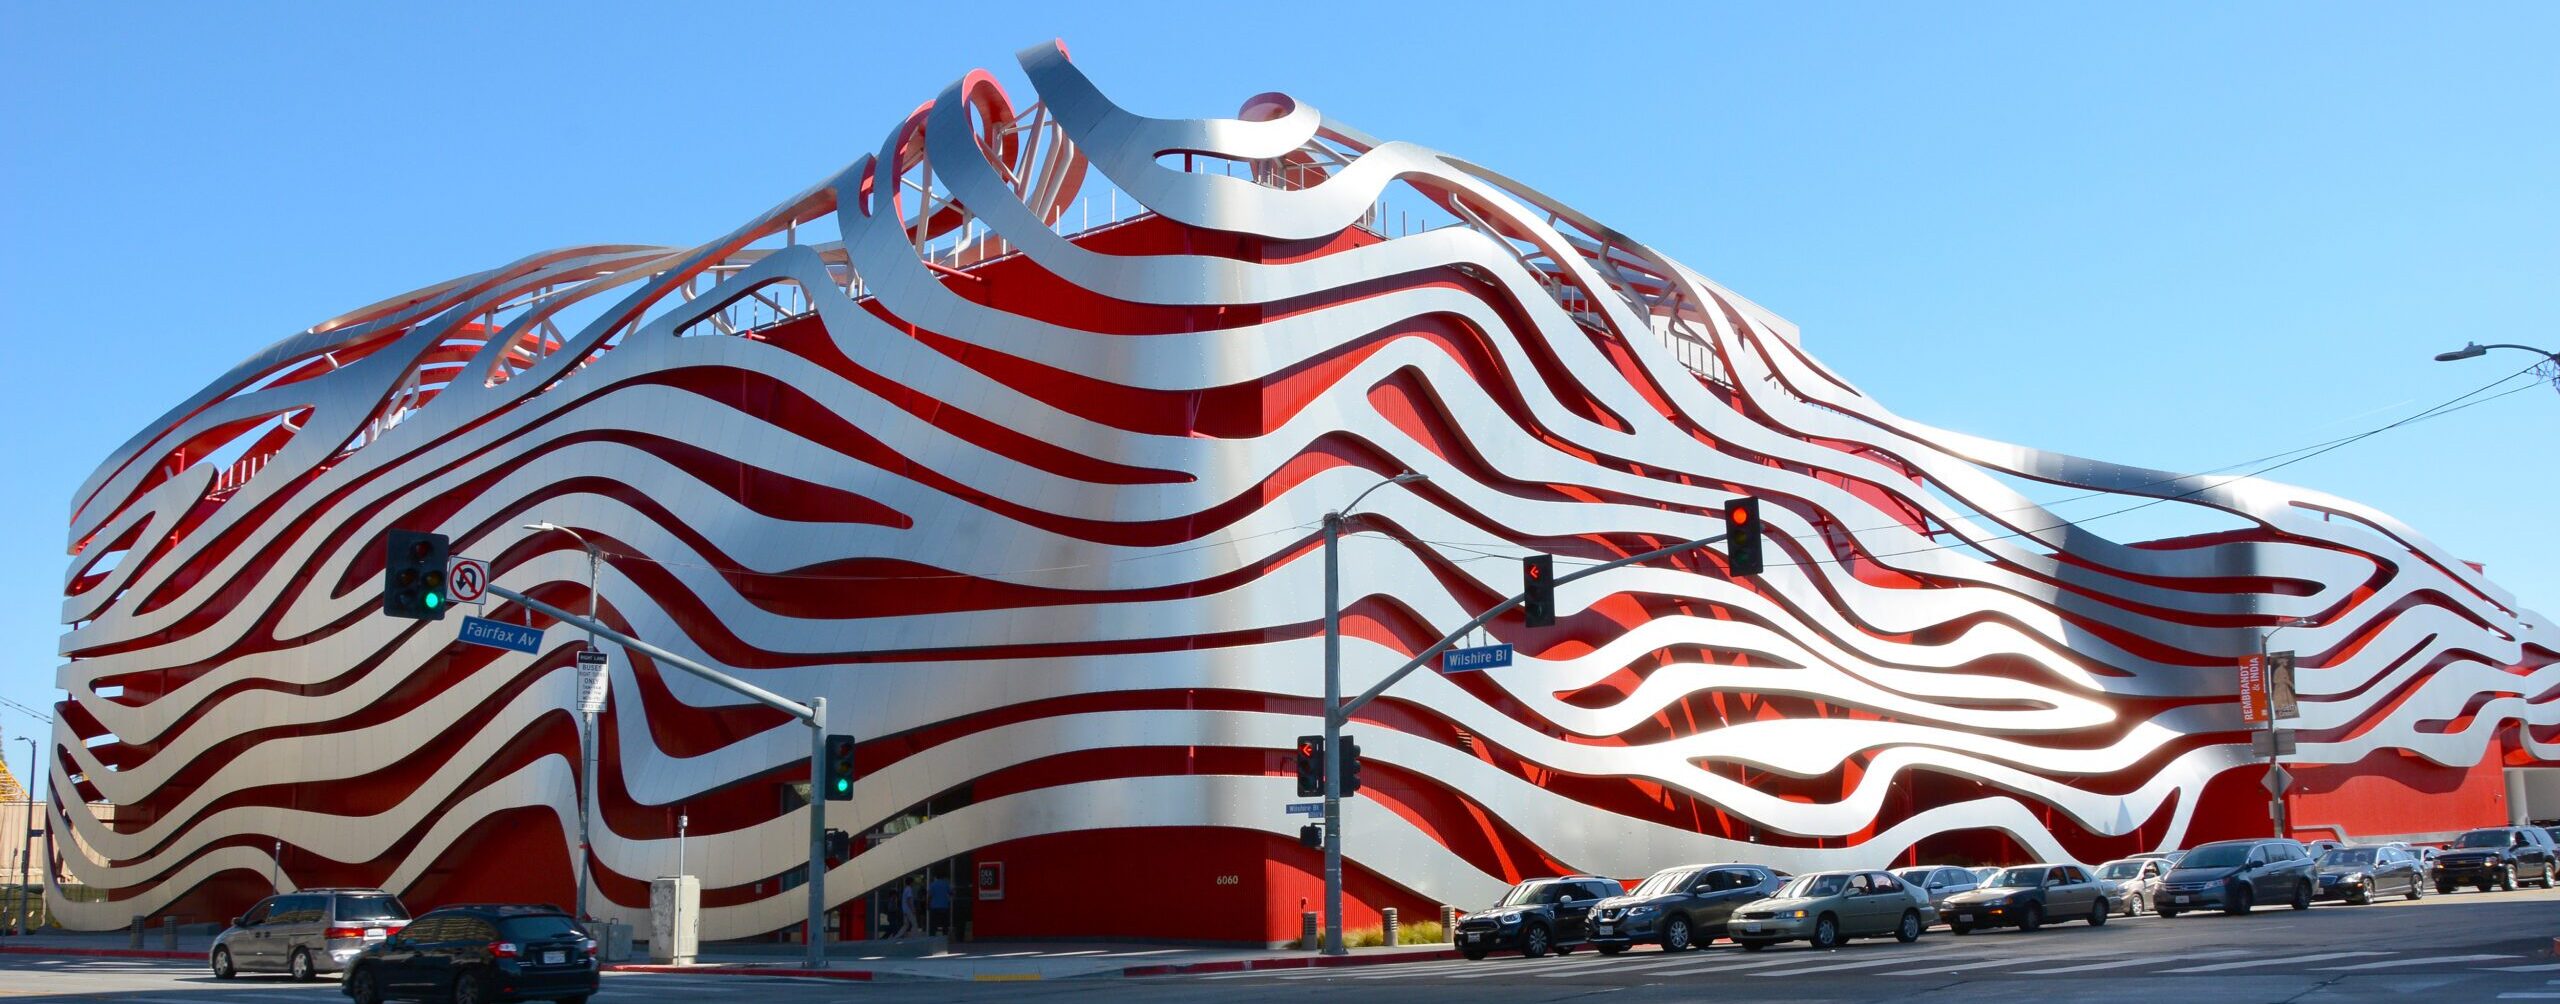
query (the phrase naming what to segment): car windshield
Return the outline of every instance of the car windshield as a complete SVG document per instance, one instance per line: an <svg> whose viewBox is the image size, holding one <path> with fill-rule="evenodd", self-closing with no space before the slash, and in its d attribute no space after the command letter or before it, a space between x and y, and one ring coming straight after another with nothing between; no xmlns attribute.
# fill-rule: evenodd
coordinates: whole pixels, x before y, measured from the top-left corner
<svg viewBox="0 0 2560 1004"><path fill-rule="evenodd" d="M1525 882L1514 887L1497 903L1496 907L1507 907L1553 903L1558 897L1561 884L1552 881Z"/></svg>
<svg viewBox="0 0 2560 1004"><path fill-rule="evenodd" d="M2246 844L2210 845L2196 849L2179 861L2180 868L2209 869L2238 867L2247 859L2251 846Z"/></svg>
<svg viewBox="0 0 2560 1004"><path fill-rule="evenodd" d="M2504 830L2475 830L2463 834L2456 842L2454 846L2468 848L2501 847L2509 845L2511 839Z"/></svg>
<svg viewBox="0 0 2560 1004"><path fill-rule="evenodd" d="M1670 869L1653 874L1637 886L1629 895L1639 897L1653 896L1667 894L1682 887L1697 873L1698 869Z"/></svg>
<svg viewBox="0 0 2560 1004"><path fill-rule="evenodd" d="M1934 870L1925 868L1916 868L1895 873L1903 882L1916 885L1926 885L1930 880Z"/></svg>
<svg viewBox="0 0 2560 1004"><path fill-rule="evenodd" d="M1988 884L1995 887L2014 888L2031 888L2039 886L2046 869L2042 867L2006 868Z"/></svg>
<svg viewBox="0 0 2560 1004"><path fill-rule="evenodd" d="M1829 897L1839 894L1845 886L1848 876L1841 874L1812 874L1798 877L1781 890L1777 898Z"/></svg>
<svg viewBox="0 0 2560 1004"><path fill-rule="evenodd" d="M367 895L340 895L337 901L337 918L342 921L387 920L408 920L409 914L396 898L389 895L371 894Z"/></svg>
<svg viewBox="0 0 2560 1004"><path fill-rule="evenodd" d="M2121 860L2106 864L2098 871L2097 876L2102 879L2118 880L2136 878L2139 874L2144 862L2140 860Z"/></svg>
<svg viewBox="0 0 2560 1004"><path fill-rule="evenodd" d="M582 936L583 932L570 917L556 915L539 915L507 918L500 923L507 937L521 941L534 941L557 938L564 935Z"/></svg>
<svg viewBox="0 0 2560 1004"><path fill-rule="evenodd" d="M2318 862L2321 867L2367 867L2375 863L2376 851L2371 848L2362 848L2352 849L2343 848L2332 850L2322 855Z"/></svg>

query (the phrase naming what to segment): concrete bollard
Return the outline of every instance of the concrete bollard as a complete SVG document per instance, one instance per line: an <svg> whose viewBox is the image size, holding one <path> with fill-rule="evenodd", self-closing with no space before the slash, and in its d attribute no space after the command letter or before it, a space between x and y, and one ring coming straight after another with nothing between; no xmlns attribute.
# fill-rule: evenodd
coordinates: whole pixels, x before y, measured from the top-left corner
<svg viewBox="0 0 2560 1004"><path fill-rule="evenodd" d="M1398 947L1400 930L1399 913L1397 908L1389 907L1382 910L1383 945L1387 947Z"/></svg>
<svg viewBox="0 0 2560 1004"><path fill-rule="evenodd" d="M1301 945L1303 950L1314 951L1319 949L1321 936L1320 932L1319 915L1313 911L1304 911L1302 915Z"/></svg>
<svg viewBox="0 0 2560 1004"><path fill-rule="evenodd" d="M132 915L130 919L129 938L129 948L133 950L140 950L144 948L145 933L147 924L147 917L142 915Z"/></svg>
<svg viewBox="0 0 2560 1004"><path fill-rule="evenodd" d="M1440 909L1440 917L1443 933L1443 941L1451 943L1455 942L1457 919L1457 911L1453 906L1443 905Z"/></svg>
<svg viewBox="0 0 2560 1004"><path fill-rule="evenodd" d="M176 951L179 947L179 937L178 918L174 916L163 916L162 921L163 943L163 950Z"/></svg>

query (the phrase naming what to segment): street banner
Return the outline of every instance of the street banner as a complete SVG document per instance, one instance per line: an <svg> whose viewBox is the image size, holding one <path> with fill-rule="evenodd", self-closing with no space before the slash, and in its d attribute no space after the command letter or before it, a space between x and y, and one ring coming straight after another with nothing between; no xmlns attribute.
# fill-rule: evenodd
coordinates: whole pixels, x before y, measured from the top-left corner
<svg viewBox="0 0 2560 1004"><path fill-rule="evenodd" d="M2299 718L2295 685L2295 653L2290 650L2268 654L2265 672L2268 711L2272 720L2280 721Z"/></svg>
<svg viewBox="0 0 2560 1004"><path fill-rule="evenodd" d="M2264 703L2264 664L2261 655L2251 654L2241 658L2239 664L2239 698L2243 723L2258 724L2269 721Z"/></svg>

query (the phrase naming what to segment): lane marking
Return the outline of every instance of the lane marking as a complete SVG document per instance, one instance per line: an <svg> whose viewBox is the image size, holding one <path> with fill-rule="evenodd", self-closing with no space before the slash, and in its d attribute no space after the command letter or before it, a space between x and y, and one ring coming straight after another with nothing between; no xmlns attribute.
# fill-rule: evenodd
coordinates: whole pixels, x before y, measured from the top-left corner
<svg viewBox="0 0 2560 1004"><path fill-rule="evenodd" d="M2165 970L2169 974L2186 974L2219 972L2239 969L2269 967L2361 957L2387 956L2395 953L2384 951L2346 951L2340 952L2317 953L2308 955L2245 959L2238 961Z"/></svg>
<svg viewBox="0 0 2560 1004"><path fill-rule="evenodd" d="M2513 991L2499 994L2497 999L2560 999L2560 992L2526 991Z"/></svg>
<svg viewBox="0 0 2560 1004"><path fill-rule="evenodd" d="M2493 967L2471 967L2478 971L2515 972L2521 973L2560 971L2560 963L2535 964Z"/></svg>
<svg viewBox="0 0 2560 1004"><path fill-rule="evenodd" d="M1666 970L1655 975L1666 976L1674 976L1713 972L1735 972L1744 970L1793 965L1798 966L1807 964L1810 960L1803 958L1782 958L1771 960L1763 960L1733 964L1723 964L1699 966L1681 969Z"/></svg>
<svg viewBox="0 0 2560 1004"><path fill-rule="evenodd" d="M1535 975L1551 975L1553 970L1587 968L1597 964L1613 961L1603 956L1596 956L1591 958L1566 960L1539 965L1537 968L1546 971ZM1472 979L1516 975L1503 969L1496 969L1488 972L1463 974L1447 977L1451 979Z"/></svg>
<svg viewBox="0 0 2560 1004"><path fill-rule="evenodd" d="M2445 956L2395 960L2350 966L2322 967L2317 971L2360 971L2432 964L2442 964L2516 958L2517 956L2506 954L2479 954L2475 955Z"/></svg>
<svg viewBox="0 0 2560 1004"><path fill-rule="evenodd" d="M1118 952L1106 952L1100 957L1111 958L1150 956L1181 953L1193 950L1187 949L1162 949L1153 950Z"/></svg>
<svg viewBox="0 0 2560 1004"><path fill-rule="evenodd" d="M2122 968L2159 963L2197 959L2224 958L2235 955L2246 954L2245 950L2233 949L2191 953L2145 956L2103 962L2082 964L2055 968L2016 971L2011 975L2033 975L2064 974Z"/></svg>

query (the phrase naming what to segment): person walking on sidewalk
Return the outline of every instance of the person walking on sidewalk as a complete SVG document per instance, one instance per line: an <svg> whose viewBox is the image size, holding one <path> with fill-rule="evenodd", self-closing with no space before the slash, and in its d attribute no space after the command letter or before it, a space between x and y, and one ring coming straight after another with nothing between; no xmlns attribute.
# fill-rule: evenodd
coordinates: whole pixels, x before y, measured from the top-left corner
<svg viewBox="0 0 2560 1004"><path fill-rule="evenodd" d="M901 925L894 937L903 939L916 936L919 932L918 901L918 888L916 882L912 877L900 883L900 903Z"/></svg>
<svg viewBox="0 0 2560 1004"><path fill-rule="evenodd" d="M952 887L947 876L937 875L932 878L927 887L928 925L927 931L928 935L947 936L951 935Z"/></svg>

